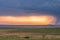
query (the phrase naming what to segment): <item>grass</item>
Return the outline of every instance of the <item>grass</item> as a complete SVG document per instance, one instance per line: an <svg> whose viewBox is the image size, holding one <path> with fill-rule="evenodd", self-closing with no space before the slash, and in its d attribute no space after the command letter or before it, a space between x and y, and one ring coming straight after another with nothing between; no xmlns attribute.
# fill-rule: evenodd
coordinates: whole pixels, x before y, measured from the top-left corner
<svg viewBox="0 0 60 40"><path fill-rule="evenodd" d="M60 33L60 28L42 28L38 29L34 28L36 29L11 29L9 30L11 31L7 31L12 33L17 32L27 32L38 33ZM1 30L8 30L10 29L0 29Z"/></svg>
<svg viewBox="0 0 60 40"><path fill-rule="evenodd" d="M22 32L29 33L40 33L49 34L54 33L52 35L60 35L60 28L37 28L39 29L35 28L29 29L25 28L27 29L15 28L16 29L12 28L13 29L9 28L0 28L0 30L9 30L5 32L8 33L18 33ZM31 37L27 39L23 37L13 36L0 36L0 40L60 40L60 38L55 38L49 39L47 38L48 39L42 38L37 38ZM4 33L4 32L3 31L3 33ZM55 33L56 33L57 34L55 34Z"/></svg>
<svg viewBox="0 0 60 40"><path fill-rule="evenodd" d="M0 40L60 40L60 38L50 39L43 39L31 38L28 39L16 37L17 36L3 36L5 37L0 36Z"/></svg>

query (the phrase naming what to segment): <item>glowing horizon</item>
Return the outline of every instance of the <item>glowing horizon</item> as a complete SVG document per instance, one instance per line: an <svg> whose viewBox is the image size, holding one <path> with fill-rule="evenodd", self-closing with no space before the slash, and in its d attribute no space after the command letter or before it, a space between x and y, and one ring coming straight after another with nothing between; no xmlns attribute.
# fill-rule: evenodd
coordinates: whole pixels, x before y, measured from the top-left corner
<svg viewBox="0 0 60 40"><path fill-rule="evenodd" d="M18 24L31 25L46 25L51 24L55 24L56 20L57 19L53 16L49 15L42 15L38 16L0 16L0 24Z"/></svg>

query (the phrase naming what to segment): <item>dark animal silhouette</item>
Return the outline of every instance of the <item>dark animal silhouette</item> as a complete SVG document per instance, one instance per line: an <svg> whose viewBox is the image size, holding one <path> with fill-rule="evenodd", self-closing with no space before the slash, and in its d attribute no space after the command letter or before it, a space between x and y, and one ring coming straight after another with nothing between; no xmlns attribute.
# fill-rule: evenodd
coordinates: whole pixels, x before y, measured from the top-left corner
<svg viewBox="0 0 60 40"><path fill-rule="evenodd" d="M23 38L25 38L27 39L31 38L27 36Z"/></svg>

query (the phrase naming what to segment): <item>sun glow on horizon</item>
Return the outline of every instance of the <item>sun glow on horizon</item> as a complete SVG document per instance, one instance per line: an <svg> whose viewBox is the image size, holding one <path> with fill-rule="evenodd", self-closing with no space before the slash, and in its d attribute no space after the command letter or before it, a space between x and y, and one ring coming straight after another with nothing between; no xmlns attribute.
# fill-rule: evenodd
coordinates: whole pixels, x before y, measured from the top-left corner
<svg viewBox="0 0 60 40"><path fill-rule="evenodd" d="M35 25L43 25L54 24L56 22L56 18L54 16L48 15L41 15L39 16L0 16L0 25L1 23L4 24L23 24L30 25L28 24Z"/></svg>

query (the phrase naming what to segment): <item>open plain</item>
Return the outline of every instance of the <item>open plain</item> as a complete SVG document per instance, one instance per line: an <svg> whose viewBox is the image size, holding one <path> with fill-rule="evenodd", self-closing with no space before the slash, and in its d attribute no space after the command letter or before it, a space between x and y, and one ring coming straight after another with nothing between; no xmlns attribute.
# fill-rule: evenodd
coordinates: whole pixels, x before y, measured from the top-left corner
<svg viewBox="0 0 60 40"><path fill-rule="evenodd" d="M26 25L24 26L16 26L18 25L14 26L6 26L8 25L2 26L1 24L0 29L0 40L60 40L60 28L55 26L55 28L52 24L50 28L50 26L34 26L36 27L32 26L31 27ZM26 26L26 27L25 28L25 26Z"/></svg>

